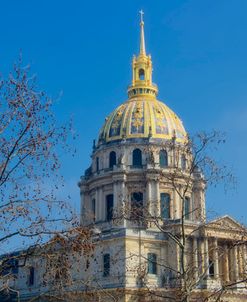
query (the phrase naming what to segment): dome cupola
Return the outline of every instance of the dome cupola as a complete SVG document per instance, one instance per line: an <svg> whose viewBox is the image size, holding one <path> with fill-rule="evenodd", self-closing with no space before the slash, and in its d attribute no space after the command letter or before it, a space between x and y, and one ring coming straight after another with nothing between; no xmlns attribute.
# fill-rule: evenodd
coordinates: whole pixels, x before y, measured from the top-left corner
<svg viewBox="0 0 247 302"><path fill-rule="evenodd" d="M140 48L139 55L133 57L132 66L132 83L128 88L128 100L115 109L106 119L105 123L100 132L98 143L99 145L116 141L143 138L150 138L164 140L176 139L177 142L181 143L185 140L187 135L181 120L178 117L170 108L163 103L157 100L158 88L152 81L152 63L151 56L146 54L144 31L143 13L141 10L140 33Z"/></svg>

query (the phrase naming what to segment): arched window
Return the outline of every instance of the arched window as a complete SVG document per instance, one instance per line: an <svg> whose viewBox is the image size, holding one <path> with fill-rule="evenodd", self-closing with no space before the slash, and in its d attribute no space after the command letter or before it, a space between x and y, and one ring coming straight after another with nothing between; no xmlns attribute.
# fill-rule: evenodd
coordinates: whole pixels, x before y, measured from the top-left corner
<svg viewBox="0 0 247 302"><path fill-rule="evenodd" d="M190 199L189 197L185 197L184 202L184 219L189 220L190 218Z"/></svg>
<svg viewBox="0 0 247 302"><path fill-rule="evenodd" d="M145 73L144 69L139 69L139 78L140 80L144 80L145 78Z"/></svg>
<svg viewBox="0 0 247 302"><path fill-rule="evenodd" d="M141 167L142 165L142 151L139 149L135 149L134 151L133 149L132 160L132 165L136 167Z"/></svg>
<svg viewBox="0 0 247 302"><path fill-rule="evenodd" d="M159 157L160 167L167 167L168 165L168 155L166 150L160 150Z"/></svg>
<svg viewBox="0 0 247 302"><path fill-rule="evenodd" d="M182 170L186 170L186 158L184 154L181 156L181 166Z"/></svg>
<svg viewBox="0 0 247 302"><path fill-rule="evenodd" d="M109 168L113 168L114 165L116 165L116 152L112 151L111 151L109 155Z"/></svg>
<svg viewBox="0 0 247 302"><path fill-rule="evenodd" d="M99 172L99 158L97 156L96 161L96 172Z"/></svg>
<svg viewBox="0 0 247 302"><path fill-rule="evenodd" d="M161 193L160 196L160 209L161 217L164 219L169 219L170 217L170 195L167 193Z"/></svg>

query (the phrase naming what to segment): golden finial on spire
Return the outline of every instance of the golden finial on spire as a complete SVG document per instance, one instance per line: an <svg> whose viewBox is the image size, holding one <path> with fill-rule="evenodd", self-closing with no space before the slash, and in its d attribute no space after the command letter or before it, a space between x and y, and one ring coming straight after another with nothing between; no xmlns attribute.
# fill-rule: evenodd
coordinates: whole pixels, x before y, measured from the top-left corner
<svg viewBox="0 0 247 302"><path fill-rule="evenodd" d="M144 13L142 9L141 11L139 11L141 19L140 24L141 30L140 35L141 33L140 42L140 55L146 55L145 44L144 29L144 24L143 17Z"/></svg>

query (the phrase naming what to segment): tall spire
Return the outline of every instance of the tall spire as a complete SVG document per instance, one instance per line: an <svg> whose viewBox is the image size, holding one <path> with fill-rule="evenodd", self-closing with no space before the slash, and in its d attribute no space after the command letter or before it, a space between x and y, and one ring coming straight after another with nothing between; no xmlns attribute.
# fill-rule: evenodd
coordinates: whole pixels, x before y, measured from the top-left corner
<svg viewBox="0 0 247 302"><path fill-rule="evenodd" d="M156 98L158 91L157 87L152 81L152 63L151 56L146 54L145 44L144 31L143 11L141 9L140 14L140 51L138 56L133 56L132 67L132 84L128 88L128 95L129 99L140 97L145 97L147 99L153 98L152 99Z"/></svg>
<svg viewBox="0 0 247 302"><path fill-rule="evenodd" d="M146 55L145 44L144 28L144 23L143 18L144 12L142 10L139 12L140 14L141 19L140 24L140 55Z"/></svg>

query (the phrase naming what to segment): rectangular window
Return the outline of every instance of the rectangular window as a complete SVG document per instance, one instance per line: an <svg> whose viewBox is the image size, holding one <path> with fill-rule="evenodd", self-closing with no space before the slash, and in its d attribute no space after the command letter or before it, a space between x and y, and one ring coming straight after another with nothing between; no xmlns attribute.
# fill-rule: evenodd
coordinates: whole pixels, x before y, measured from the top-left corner
<svg viewBox="0 0 247 302"><path fill-rule="evenodd" d="M96 161L96 172L99 172L99 158L97 156Z"/></svg>
<svg viewBox="0 0 247 302"><path fill-rule="evenodd" d="M161 217L164 219L169 219L170 217L170 195L167 193L161 193L160 196L160 205L161 209L160 214L161 212Z"/></svg>
<svg viewBox="0 0 247 302"><path fill-rule="evenodd" d="M106 219L107 221L111 221L113 218L113 213L114 199L113 194L110 194L106 196Z"/></svg>
<svg viewBox="0 0 247 302"><path fill-rule="evenodd" d="M148 259L148 273L151 274L155 274L156 276L157 272L157 258L156 254L152 253L148 253L147 257Z"/></svg>
<svg viewBox="0 0 247 302"><path fill-rule="evenodd" d="M215 275L214 270L214 263L210 258L209 261L209 275L210 277L214 277L214 273Z"/></svg>
<svg viewBox="0 0 247 302"><path fill-rule="evenodd" d="M184 202L184 219L186 220L190 220L190 199L191 198L185 197Z"/></svg>
<svg viewBox="0 0 247 302"><path fill-rule="evenodd" d="M110 275L110 254L104 254L103 257L103 276L106 277Z"/></svg>
<svg viewBox="0 0 247 302"><path fill-rule="evenodd" d="M141 192L135 192L131 194L131 208L130 219L138 221L143 220L143 193Z"/></svg>

